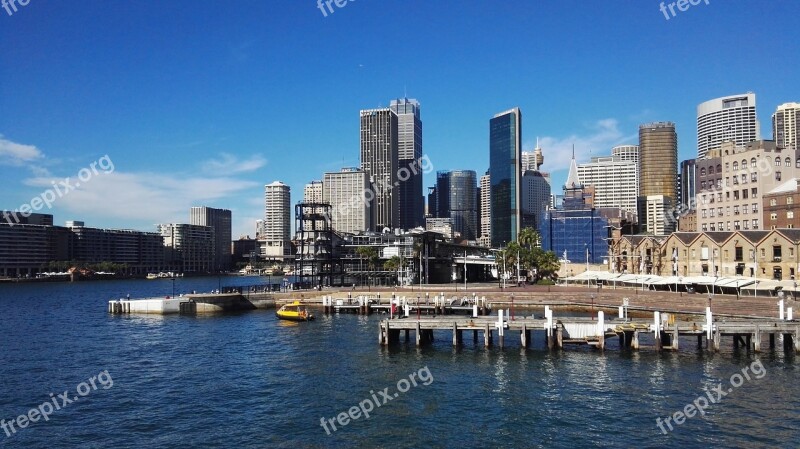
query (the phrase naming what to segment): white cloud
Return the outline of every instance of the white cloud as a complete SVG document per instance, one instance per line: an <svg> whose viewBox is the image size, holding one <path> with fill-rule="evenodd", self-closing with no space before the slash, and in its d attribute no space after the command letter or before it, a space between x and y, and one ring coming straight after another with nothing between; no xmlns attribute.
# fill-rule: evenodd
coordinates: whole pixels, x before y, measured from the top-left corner
<svg viewBox="0 0 800 449"><path fill-rule="evenodd" d="M0 164L6 165L21 166L31 162L45 158L40 150L35 146L16 143L6 139L0 134Z"/></svg>
<svg viewBox="0 0 800 449"><path fill-rule="evenodd" d="M267 164L267 160L258 154L251 156L249 159L241 160L237 157L229 153L221 153L219 159L211 159L204 162L202 166L203 170L209 174L222 175L227 175L251 172L259 169Z"/></svg>
<svg viewBox="0 0 800 449"><path fill-rule="evenodd" d="M207 177L189 177L158 173L126 173L115 171L110 173L101 172L79 186L57 199L53 204L62 212L79 216L88 215L110 219L156 223L173 222L187 222L189 207L232 196L245 190L257 187L258 183L230 177L211 178ZM65 178L38 177L26 180L26 184L39 187L43 190L52 189L53 182L58 183ZM73 176L72 185L76 182Z"/></svg>
<svg viewBox="0 0 800 449"><path fill-rule="evenodd" d="M555 137L547 136L539 139L539 145L543 151L545 163L542 169L546 171L555 172L568 169L572 155L572 148L574 143L576 161L580 163L588 161L593 156L610 155L612 147L623 144L635 144L638 140L638 132L627 136L620 131L618 120L609 118L600 120L586 127L581 133L577 133L564 137ZM524 145L527 151L531 151L535 146L535 141Z"/></svg>

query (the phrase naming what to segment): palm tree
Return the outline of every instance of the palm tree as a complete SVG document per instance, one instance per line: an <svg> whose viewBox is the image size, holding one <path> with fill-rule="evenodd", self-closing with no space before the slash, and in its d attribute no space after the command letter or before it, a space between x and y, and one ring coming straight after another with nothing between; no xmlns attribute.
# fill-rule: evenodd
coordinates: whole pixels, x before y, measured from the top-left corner
<svg viewBox="0 0 800 449"><path fill-rule="evenodd" d="M525 247L530 250L534 247L538 247L540 243L540 236L539 232L532 228L526 227L519 232L518 239L519 244Z"/></svg>

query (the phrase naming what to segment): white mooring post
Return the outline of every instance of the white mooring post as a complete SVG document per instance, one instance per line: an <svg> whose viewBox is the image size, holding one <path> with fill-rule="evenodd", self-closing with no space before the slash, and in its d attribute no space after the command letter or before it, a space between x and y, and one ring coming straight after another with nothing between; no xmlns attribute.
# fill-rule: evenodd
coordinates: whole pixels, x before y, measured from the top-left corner
<svg viewBox="0 0 800 449"><path fill-rule="evenodd" d="M477 304L473 304L473 308L472 313L473 318L477 318L478 316L478 308Z"/></svg>
<svg viewBox="0 0 800 449"><path fill-rule="evenodd" d="M404 307L405 317L408 318L410 314L410 307L408 303L406 302L404 305Z"/></svg>
<svg viewBox="0 0 800 449"><path fill-rule="evenodd" d="M597 332L599 336L604 337L605 335L604 315L604 311L599 311L597 317Z"/></svg>
<svg viewBox="0 0 800 449"><path fill-rule="evenodd" d="M498 330L498 335L503 337L504 333L504 318L503 320L504 315L504 311L505 310L502 309L498 310L498 324L497 322Z"/></svg>
<svg viewBox="0 0 800 449"><path fill-rule="evenodd" d="M784 314L784 310L785 304L784 299L782 299L778 302L779 310L779 319L780 321L784 321L785 317Z"/></svg>
<svg viewBox="0 0 800 449"><path fill-rule="evenodd" d="M623 306L619 306L618 311L618 315L619 319L624 319L624 308Z"/></svg>
<svg viewBox="0 0 800 449"><path fill-rule="evenodd" d="M713 328L713 316L710 307L706 307L706 337L709 342L712 340Z"/></svg>

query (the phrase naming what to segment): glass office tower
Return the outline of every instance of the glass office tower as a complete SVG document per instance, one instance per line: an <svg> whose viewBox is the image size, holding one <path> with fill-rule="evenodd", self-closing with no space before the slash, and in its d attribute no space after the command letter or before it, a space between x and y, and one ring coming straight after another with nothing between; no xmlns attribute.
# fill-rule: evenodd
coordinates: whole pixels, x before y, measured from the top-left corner
<svg viewBox="0 0 800 449"><path fill-rule="evenodd" d="M502 247L516 239L521 226L520 203L521 151L521 112L519 108L515 108L496 115L490 121L490 167L489 171L491 187L491 247Z"/></svg>

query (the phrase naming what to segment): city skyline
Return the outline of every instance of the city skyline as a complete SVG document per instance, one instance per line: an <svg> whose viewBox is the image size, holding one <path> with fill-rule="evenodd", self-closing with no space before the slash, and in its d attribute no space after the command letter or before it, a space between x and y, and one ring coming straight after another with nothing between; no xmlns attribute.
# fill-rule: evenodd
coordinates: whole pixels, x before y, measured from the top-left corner
<svg viewBox="0 0 800 449"><path fill-rule="evenodd" d="M786 5L714 5L666 20L653 5L587 5L570 1L557 5L529 5L517 1L498 9L489 5L459 5L459 15L441 27L424 27L425 21L452 16L447 5L406 6L362 3L324 19L311 4L265 5L249 3L214 14L205 9L187 11L173 4L155 10L87 2L79 6L33 4L2 20L0 37L32 36L0 51L0 63L15 81L1 86L0 163L7 179L2 202L5 209L18 209L56 181L72 176L106 153L117 163L115 172L91 180L39 212L53 214L58 225L67 220L83 220L90 226L155 231L154 223L185 221L185 209L198 204L233 210L233 238L253 234L253 222L263 216L263 186L280 178L296 192L323 173L359 165L357 111L388 106L389 98L416 98L425 109L425 150L436 170L472 170L482 174L489 167L485 122L497 112L516 105L525 110L523 151L533 150L537 136L547 157L543 170L551 173L556 187L564 182L573 141L579 162L608 154L615 144L636 144L637 125L653 121L675 121L679 140L679 161L696 155L696 106L709 99L751 91L757 94L762 138L772 138L768 121L779 105L794 101L792 68L772 64L769 54L797 55L797 48L766 33L743 36L729 34L722 24L740 20L768 30L792 25ZM407 38L378 49L363 37L397 27ZM748 67L721 66L744 51L752 56ZM129 50L132 42L154 42L145 53ZM408 63L398 68L386 49L397 51ZM565 23L572 23L574 39L559 39ZM519 37L501 46L499 37L511 31ZM70 36L57 49L48 45L60 35ZM588 79L584 67L607 67ZM170 18L180 11L187 19L177 25ZM479 21L488 33L469 34ZM335 62L326 57L339 53L350 55ZM292 39L300 32L310 35L302 43ZM498 71L507 71L503 83L495 83ZM214 35L196 34L195 29L214 29ZM375 17L398 19L379 26ZM422 185L433 185L433 174L427 174ZM96 54L83 51L91 41ZM302 126L295 118L306 113ZM612 27L621 20L629 27ZM631 56L619 62L619 53Z"/></svg>

